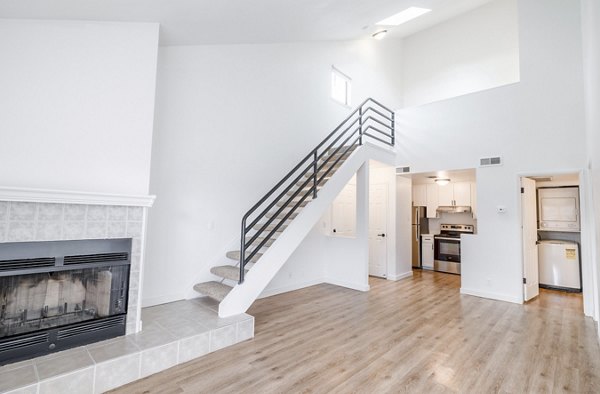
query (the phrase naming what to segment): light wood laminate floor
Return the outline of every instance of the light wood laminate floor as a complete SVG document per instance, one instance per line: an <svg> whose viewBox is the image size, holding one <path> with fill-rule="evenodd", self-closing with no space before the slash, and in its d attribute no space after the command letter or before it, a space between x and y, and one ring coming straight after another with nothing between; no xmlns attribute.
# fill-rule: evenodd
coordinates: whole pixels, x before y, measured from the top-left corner
<svg viewBox="0 0 600 394"><path fill-rule="evenodd" d="M371 291L364 293L330 285L319 285L257 301L248 312L256 318L256 335L254 339L173 368L116 390L117 393L445 393L548 393L553 392L600 393L600 352L593 322L583 316L581 295L542 290L539 298L525 305L490 300L459 294L460 278L449 274L416 271L414 278L395 282L371 278Z"/></svg>

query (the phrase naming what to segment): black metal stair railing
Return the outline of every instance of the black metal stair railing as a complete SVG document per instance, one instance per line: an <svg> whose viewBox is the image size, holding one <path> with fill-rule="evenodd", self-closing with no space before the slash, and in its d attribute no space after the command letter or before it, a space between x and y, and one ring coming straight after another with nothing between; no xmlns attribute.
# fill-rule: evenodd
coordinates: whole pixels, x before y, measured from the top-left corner
<svg viewBox="0 0 600 394"><path fill-rule="evenodd" d="M241 237L239 266L240 272L239 284L243 283L246 265L269 241L274 240L274 235L308 198L317 199L318 190L340 161L358 145L362 145L366 138L391 146L395 145L395 125L394 112L370 97L362 103L320 143L286 175L244 215L241 224ZM275 212L270 212L274 207L278 207ZM255 228L254 234L249 233ZM266 218L266 222L260 222Z"/></svg>

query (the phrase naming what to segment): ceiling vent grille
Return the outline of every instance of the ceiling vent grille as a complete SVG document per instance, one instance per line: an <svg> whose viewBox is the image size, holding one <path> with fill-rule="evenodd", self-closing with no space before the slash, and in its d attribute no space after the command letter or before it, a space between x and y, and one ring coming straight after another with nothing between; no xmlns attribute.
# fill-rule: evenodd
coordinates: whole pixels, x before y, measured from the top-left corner
<svg viewBox="0 0 600 394"><path fill-rule="evenodd" d="M497 166L502 165L502 161L501 157L490 157L486 158L481 158L480 161L480 165L481 167L492 166Z"/></svg>
<svg viewBox="0 0 600 394"><path fill-rule="evenodd" d="M396 172L397 174L408 173L410 172L410 167L408 166L406 167L400 167L396 168Z"/></svg>

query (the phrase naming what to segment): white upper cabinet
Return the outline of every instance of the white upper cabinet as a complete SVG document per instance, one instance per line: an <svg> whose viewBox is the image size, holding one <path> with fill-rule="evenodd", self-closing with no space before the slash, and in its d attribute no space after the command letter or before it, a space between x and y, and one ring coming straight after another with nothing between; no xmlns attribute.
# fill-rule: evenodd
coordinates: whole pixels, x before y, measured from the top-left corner
<svg viewBox="0 0 600 394"><path fill-rule="evenodd" d="M453 206L454 196L453 185L454 184L450 183L442 186L436 184L438 191L438 206Z"/></svg>
<svg viewBox="0 0 600 394"><path fill-rule="evenodd" d="M457 182L455 183L450 183L444 186L438 185L439 195L439 206L471 206L471 201L470 182Z"/></svg>
<svg viewBox="0 0 600 394"><path fill-rule="evenodd" d="M439 205L438 198L438 185L434 184L426 184L426 197L427 201L426 205L427 209L427 218L437 218L437 209Z"/></svg>
<svg viewBox="0 0 600 394"><path fill-rule="evenodd" d="M418 184L420 185L413 185L412 187L413 199L413 205L416 206L427 206L427 185L423 184Z"/></svg>
<svg viewBox="0 0 600 394"><path fill-rule="evenodd" d="M459 206L471 206L471 186L470 182L456 182L453 189L454 191L454 205Z"/></svg>

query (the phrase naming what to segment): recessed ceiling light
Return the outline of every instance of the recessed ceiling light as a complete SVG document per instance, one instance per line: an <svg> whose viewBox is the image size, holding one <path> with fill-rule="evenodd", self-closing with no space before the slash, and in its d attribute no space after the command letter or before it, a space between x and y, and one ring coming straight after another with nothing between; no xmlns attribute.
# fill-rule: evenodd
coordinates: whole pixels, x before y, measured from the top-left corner
<svg viewBox="0 0 600 394"><path fill-rule="evenodd" d="M388 26L396 26L418 17L431 11L431 9L422 8L418 7L409 7L403 11L376 23L377 25Z"/></svg>
<svg viewBox="0 0 600 394"><path fill-rule="evenodd" d="M380 40L384 38L387 34L387 30L380 30L372 35L373 38L377 40Z"/></svg>

